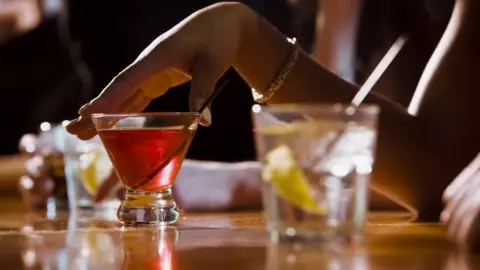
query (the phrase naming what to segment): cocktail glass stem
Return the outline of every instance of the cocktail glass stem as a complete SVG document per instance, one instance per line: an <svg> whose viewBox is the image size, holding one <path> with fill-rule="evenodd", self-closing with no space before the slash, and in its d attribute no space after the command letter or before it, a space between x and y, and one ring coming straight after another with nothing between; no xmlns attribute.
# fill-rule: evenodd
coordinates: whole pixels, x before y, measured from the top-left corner
<svg viewBox="0 0 480 270"><path fill-rule="evenodd" d="M141 224L167 225L175 223L178 219L180 215L177 205L172 195L171 189L168 188L160 191L154 192L137 191L132 189L126 189L125 193L125 197L117 213L117 218L126 225L143 225Z"/></svg>

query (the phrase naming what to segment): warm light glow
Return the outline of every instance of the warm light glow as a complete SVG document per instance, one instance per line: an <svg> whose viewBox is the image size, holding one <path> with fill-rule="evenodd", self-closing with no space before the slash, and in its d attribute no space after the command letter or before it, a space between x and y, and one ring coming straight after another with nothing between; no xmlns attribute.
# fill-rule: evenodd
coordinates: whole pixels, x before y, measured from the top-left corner
<svg viewBox="0 0 480 270"><path fill-rule="evenodd" d="M32 154L35 150L35 145L33 144L29 144L25 146L25 151L28 153Z"/></svg>
<svg viewBox="0 0 480 270"><path fill-rule="evenodd" d="M25 189L30 190L32 187L33 189L33 181L28 177L23 177L23 175L20 179L20 183Z"/></svg>
<svg viewBox="0 0 480 270"><path fill-rule="evenodd" d="M253 99L256 101L263 98L263 95L258 93L256 90L257 89L251 88Z"/></svg>
<svg viewBox="0 0 480 270"><path fill-rule="evenodd" d="M22 258L25 266L28 267L32 267L35 265L36 259L36 254L34 250L27 250L22 254Z"/></svg>
<svg viewBox="0 0 480 270"><path fill-rule="evenodd" d="M172 248L171 243L168 242L167 237L167 232L165 231L165 227L162 227L160 232L162 236L160 238L158 250L158 254L160 258L159 263L160 268L158 269L165 270L170 270L173 268L172 265Z"/></svg>
<svg viewBox="0 0 480 270"><path fill-rule="evenodd" d="M28 225L24 226L23 226L21 230L21 231L26 232L32 232L34 230L32 226Z"/></svg>
<svg viewBox="0 0 480 270"><path fill-rule="evenodd" d="M44 122L40 124L40 129L43 131L47 131L51 129L51 124L47 122Z"/></svg>
<svg viewBox="0 0 480 270"><path fill-rule="evenodd" d="M261 106L257 104L256 104L252 106L252 110L254 113L258 113L261 112Z"/></svg>
<svg viewBox="0 0 480 270"><path fill-rule="evenodd" d="M170 248L166 249L168 250L165 250L163 258L161 258L161 268L159 269L166 270L172 270L172 256Z"/></svg>

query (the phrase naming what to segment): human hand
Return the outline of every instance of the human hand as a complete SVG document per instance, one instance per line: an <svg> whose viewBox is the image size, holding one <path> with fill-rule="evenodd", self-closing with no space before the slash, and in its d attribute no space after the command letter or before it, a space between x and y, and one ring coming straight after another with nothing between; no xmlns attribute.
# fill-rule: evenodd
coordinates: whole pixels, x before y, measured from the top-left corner
<svg viewBox="0 0 480 270"><path fill-rule="evenodd" d="M480 243L480 153L446 189L443 196L446 206L441 215L441 221L447 226L447 237L464 249L469 249L477 247Z"/></svg>
<svg viewBox="0 0 480 270"><path fill-rule="evenodd" d="M72 121L67 127L68 131L82 139L92 138L96 133L90 117L91 113L133 113L142 111L151 100L162 95L170 88L186 82L192 79L190 99L190 110L197 111L213 91L217 81L221 76L233 63L238 53L246 42L253 26L256 16L250 9L239 3L219 3L196 12L156 39L145 49L133 63L117 75L98 97L82 107L79 112L80 116ZM209 125L211 120L209 110L205 110L201 121L202 125Z"/></svg>

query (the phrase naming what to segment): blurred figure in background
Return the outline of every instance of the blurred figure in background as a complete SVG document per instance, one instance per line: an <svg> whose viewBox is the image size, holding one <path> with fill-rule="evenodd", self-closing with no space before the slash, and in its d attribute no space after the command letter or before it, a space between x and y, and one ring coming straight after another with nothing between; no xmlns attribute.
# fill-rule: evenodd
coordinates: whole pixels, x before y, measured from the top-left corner
<svg viewBox="0 0 480 270"><path fill-rule="evenodd" d="M0 155L15 154L18 150L18 140L25 133L36 132L40 123L44 121L59 122L69 116L74 116L76 112L76 107L92 95L82 96L89 89L89 78L80 59L71 48L68 34L62 26L63 16L61 5L50 5L53 1L27 0L17 0L15 1L0 1L0 24L2 36L0 42L0 86L3 96L0 103L0 113L5 116L2 121L2 126L9 131L0 133Z"/></svg>

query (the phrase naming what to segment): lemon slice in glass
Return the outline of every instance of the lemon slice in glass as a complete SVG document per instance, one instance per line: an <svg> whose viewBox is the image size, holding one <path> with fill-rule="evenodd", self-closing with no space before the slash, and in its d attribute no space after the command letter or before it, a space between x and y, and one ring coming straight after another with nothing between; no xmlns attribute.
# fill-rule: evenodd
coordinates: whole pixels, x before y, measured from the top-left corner
<svg viewBox="0 0 480 270"><path fill-rule="evenodd" d="M279 196L300 209L311 213L320 214L324 214L326 211L325 207L321 206L313 196L306 176L301 168L297 166L291 151L287 146L283 145L269 152L266 156L266 164L263 169L262 174L264 181L270 182L278 196Z"/></svg>
<svg viewBox="0 0 480 270"><path fill-rule="evenodd" d="M79 173L78 173L80 180L83 185L85 189L89 194L93 195L97 192L99 185L99 181L97 173L97 161L99 158L99 153L96 151L90 151L92 152L85 153L80 156Z"/></svg>
<svg viewBox="0 0 480 270"><path fill-rule="evenodd" d="M103 148L99 147L95 144L88 144L78 148L78 150L82 153L79 158L78 174L77 174L86 191L92 195L96 194L101 183L105 179L109 176L113 167L110 161L106 152Z"/></svg>

